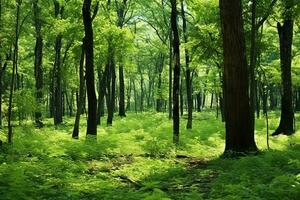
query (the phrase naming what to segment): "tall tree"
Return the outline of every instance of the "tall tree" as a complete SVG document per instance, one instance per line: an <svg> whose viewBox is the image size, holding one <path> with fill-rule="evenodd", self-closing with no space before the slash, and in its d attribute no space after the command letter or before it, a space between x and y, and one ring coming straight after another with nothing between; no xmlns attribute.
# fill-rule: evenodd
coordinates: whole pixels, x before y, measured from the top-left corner
<svg viewBox="0 0 300 200"><path fill-rule="evenodd" d="M85 66L86 72L86 84L88 100L88 108L87 131L87 135L97 135L97 101L95 89L94 70L94 46L93 25L92 25L94 17L97 15L99 2L98 1L92 16L91 11L91 0L84 0L82 10L84 27L85 35L83 45L84 45L86 68Z"/></svg>
<svg viewBox="0 0 300 200"><path fill-rule="evenodd" d="M256 151L257 149L254 138L254 132L251 127L251 117L249 100L248 75L248 69L246 55L245 41L243 24L241 0L220 0L220 10L223 40L224 68L224 86L225 108L226 136L226 143L225 152L233 151L238 153L243 152Z"/></svg>
<svg viewBox="0 0 300 200"><path fill-rule="evenodd" d="M42 114L40 108L42 102L43 94L43 73L42 68L43 48L43 40L41 31L42 27L41 13L41 9L39 5L39 0L34 0L33 5L34 16L35 34L36 39L35 50L35 59L34 66L35 76L36 96L36 100L38 104L35 114L35 122L37 127L41 128L43 125L42 120L41 122Z"/></svg>
<svg viewBox="0 0 300 200"><path fill-rule="evenodd" d="M85 99L84 98L84 61L85 56L84 47L84 43L85 39L83 39L83 43L81 49L81 54L79 70L79 80L80 82L79 86L78 99L77 106L76 117L73 131L72 138L77 139L79 138L79 132L80 118L82 111L83 103Z"/></svg>
<svg viewBox="0 0 300 200"><path fill-rule="evenodd" d="M180 83L180 43L177 19L178 12L177 11L177 1L175 0L171 0L171 26L173 33L173 49L174 69L173 92L173 141L175 144L179 144L180 121L179 108L179 103Z"/></svg>
<svg viewBox="0 0 300 200"><path fill-rule="evenodd" d="M186 85L187 99L188 113L188 117L187 126L186 124L187 129L192 129L193 108L192 86L192 82L190 64L190 58L188 49L185 46L185 60L186 68L185 70L186 74L185 79L186 77ZM185 6L186 8L185 2L186 1L182 0L181 5L181 14L182 12L183 27L184 41L187 45L188 41L187 24Z"/></svg>
<svg viewBox="0 0 300 200"><path fill-rule="evenodd" d="M13 141L12 119L12 108L13 96L15 84L15 78L18 61L19 45L20 24L20 12L22 1L23 0L16 0L16 12L15 31L14 45L13 58L13 67L11 80L10 89L9 101L8 114L8 142L10 145Z"/></svg>
<svg viewBox="0 0 300 200"><path fill-rule="evenodd" d="M62 96L62 84L61 80L62 76L61 62L61 58L62 38L62 34L60 33L59 32L57 36L56 34L55 47L55 59L53 71L53 81L54 107L53 105L54 113L54 124L57 125L61 124L63 121L63 117ZM54 0L54 14L56 19L59 19L59 16L62 20L62 16L64 11L64 6L62 6L58 0Z"/></svg>
<svg viewBox="0 0 300 200"><path fill-rule="evenodd" d="M273 135L277 135L282 133L287 135L291 135L295 132L294 127L294 116L293 105L292 82L291 71L292 59L292 55L293 33L293 26L294 22L293 17L293 12L294 0L288 0L284 2L285 6L283 17L283 25L278 22L277 26L280 44L280 53L282 86L281 109L281 118L279 126L273 134Z"/></svg>
<svg viewBox="0 0 300 200"><path fill-rule="evenodd" d="M125 89L124 72L124 67L122 61L122 57L121 59L121 63L119 67L119 87L120 93L119 91L120 96L119 103L119 116L124 117L126 117L125 110ZM127 0L122 0L121 4L120 4L117 12L118 16L118 27L123 28L125 19L126 12Z"/></svg>

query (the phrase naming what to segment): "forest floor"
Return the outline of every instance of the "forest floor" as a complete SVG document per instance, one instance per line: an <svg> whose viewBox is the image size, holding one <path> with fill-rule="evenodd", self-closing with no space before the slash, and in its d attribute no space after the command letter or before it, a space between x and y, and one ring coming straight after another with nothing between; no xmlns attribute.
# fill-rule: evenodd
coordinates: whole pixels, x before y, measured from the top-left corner
<svg viewBox="0 0 300 200"><path fill-rule="evenodd" d="M44 128L40 130L34 128L31 122L15 128L14 147L3 146L0 153L0 199L45 199L49 200L72 199L103 199L138 200L145 199L149 200L170 199L265 199L291 199L300 200L300 130L292 137L281 136L269 138L271 150L267 151L266 142L266 127L264 118L257 120L256 131L256 140L261 154L235 159L228 159L220 158L224 148L224 124L216 119L214 112L203 112L194 116L194 130L185 130L186 120L182 120L180 146L175 152L172 142L172 125L165 114L148 113L140 114L129 113L127 118L122 119L117 117L112 127L100 126L97 142L85 141L85 119L82 120L80 141L71 139L74 119L66 119L66 123L56 128L51 125L53 120L47 120ZM270 130L274 130L279 120L279 112L270 114ZM0 130L0 139L5 140L6 129ZM300 115L297 115L297 127L300 128Z"/></svg>

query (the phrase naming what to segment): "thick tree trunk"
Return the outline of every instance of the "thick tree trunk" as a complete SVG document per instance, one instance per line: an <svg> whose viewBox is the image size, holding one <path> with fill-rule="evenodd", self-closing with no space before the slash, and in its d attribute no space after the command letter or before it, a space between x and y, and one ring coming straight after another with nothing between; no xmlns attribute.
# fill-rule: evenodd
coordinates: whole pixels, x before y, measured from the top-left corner
<svg viewBox="0 0 300 200"><path fill-rule="evenodd" d="M287 18L282 26L279 22L277 25L280 42L280 52L281 68L282 86L281 109L281 118L279 126L273 134L274 135L282 134L289 135L293 134L295 132L294 127L294 115L293 106L292 83L291 73L292 55L293 31L293 20Z"/></svg>
<svg viewBox="0 0 300 200"><path fill-rule="evenodd" d="M231 152L242 153L252 151L256 151L257 149L254 138L254 132L251 125L251 114L249 102L248 73L248 69L246 57L245 39L243 25L241 0L220 0L220 9L222 29L223 39L224 61L224 86L225 110L226 132L226 142L225 153Z"/></svg>
<svg viewBox="0 0 300 200"><path fill-rule="evenodd" d="M55 48L55 54L54 73L54 124L57 125L61 124L63 120L62 117L63 113L62 102L62 95L61 76L61 54L62 36L60 35L58 35L56 39Z"/></svg>
<svg viewBox="0 0 300 200"><path fill-rule="evenodd" d="M61 124L63 120L62 115L63 115L62 100L62 93L61 74L61 56L62 40L62 36L63 35L59 34L56 36L55 49L55 59L53 73L53 79L54 99L54 103L53 107L54 111L54 124L57 125ZM54 3L55 18L58 18L60 14L62 18L62 16L64 9L57 0L55 0Z"/></svg>
<svg viewBox="0 0 300 200"><path fill-rule="evenodd" d="M41 15L40 17L41 10L38 4L39 4L39 0L35 0L33 5L34 15L34 19L36 35L35 56L35 64L34 62L35 68L35 77L36 97L36 101L38 105L35 114L35 122L37 127L40 128L43 126L42 119L42 114L41 110L43 95L43 73L42 68L43 48L43 39L41 33L42 24L41 19Z"/></svg>
<svg viewBox="0 0 300 200"><path fill-rule="evenodd" d="M193 106L192 87L192 82L190 66L190 58L188 49L185 46L185 54L186 72L186 85L187 99L188 117L186 128L188 129L192 129L193 111ZM182 1L181 4L181 8L183 24L184 41L187 45L188 41L187 24L187 23L184 4L184 1Z"/></svg>
<svg viewBox="0 0 300 200"><path fill-rule="evenodd" d="M88 109L87 130L87 135L97 135L97 101L95 89L94 70L94 44L93 31L92 22L93 20L91 14L91 0L84 0L82 9L84 28L85 33L84 46L86 65L86 84L88 100Z"/></svg>
<svg viewBox="0 0 300 200"><path fill-rule="evenodd" d="M171 9L172 7L171 16L171 25L174 39L173 40L173 50L174 68L174 72L173 93L173 141L177 146L179 143L180 121L179 110L179 103L180 83L180 43L178 27L177 20L177 1L175 0L171 0Z"/></svg>

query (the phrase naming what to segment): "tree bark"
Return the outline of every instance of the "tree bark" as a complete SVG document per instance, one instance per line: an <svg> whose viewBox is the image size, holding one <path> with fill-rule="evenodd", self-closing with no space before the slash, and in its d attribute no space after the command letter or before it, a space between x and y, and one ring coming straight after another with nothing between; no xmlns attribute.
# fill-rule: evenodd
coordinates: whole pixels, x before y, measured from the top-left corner
<svg viewBox="0 0 300 200"><path fill-rule="evenodd" d="M241 0L220 0L220 10L223 39L224 69L224 83L225 111L226 133L226 142L225 153L231 152L240 153L244 153L257 150L254 138L254 132L251 125L251 114L249 100L248 69L246 55L245 39L243 25Z"/></svg>
<svg viewBox="0 0 300 200"><path fill-rule="evenodd" d="M179 109L179 103L180 83L180 43L178 27L177 20L177 1L175 0L171 0L171 25L173 33L173 50L174 68L174 72L173 93L173 141L177 146L179 143L180 122Z"/></svg>
<svg viewBox="0 0 300 200"><path fill-rule="evenodd" d="M94 42L92 21L93 21L91 14L91 0L84 0L82 9L84 28L85 33L84 46L86 64L85 69L86 67L86 84L88 100L88 109L87 130L87 135L97 135L97 101L95 89L94 70Z"/></svg>
<svg viewBox="0 0 300 200"><path fill-rule="evenodd" d="M293 31L293 19L285 19L283 25L279 23L277 24L278 32L280 40L280 50L281 70L282 86L281 109L281 118L279 126L273 134L274 135L282 134L289 135L293 134L295 132L294 127L294 115L293 106L292 83L291 73L292 55Z"/></svg>
<svg viewBox="0 0 300 200"><path fill-rule="evenodd" d="M257 4L256 0L252 0L252 4L251 11L252 14L251 19L251 39L250 58L250 65L249 69L250 75L250 101L251 121L251 128L254 132L255 126L255 110L257 105L256 86L255 69L256 71L256 38L257 34L256 17L256 10Z"/></svg>
<svg viewBox="0 0 300 200"><path fill-rule="evenodd" d="M57 125L61 124L63 120L62 95L61 72L61 54L62 40L62 36L63 35L59 34L56 36L55 49L55 60L54 64L53 75L54 103L53 107L54 111L54 124ZM56 18L58 18L60 14L62 18L62 16L64 8L60 6L60 3L56 0L54 1L55 17Z"/></svg>
<svg viewBox="0 0 300 200"><path fill-rule="evenodd" d="M79 138L79 132L80 118L82 111L82 107L84 99L84 62L85 55L84 48L84 44L83 45L82 43L81 57L80 61L79 76L79 80L80 82L79 86L79 90L77 106L76 117L73 131L72 138L77 139ZM84 39L83 38L83 43L84 43Z"/></svg>
<svg viewBox="0 0 300 200"><path fill-rule="evenodd" d="M36 36L35 53L35 60L34 64L35 78L36 96L37 108L35 112L35 119L36 127L40 128L43 127L42 118L42 114L41 110L43 95L43 73L42 69L43 49L43 40L41 32L42 27L41 16L41 9L38 4L39 4L39 0L35 0L33 5L34 15L34 20Z"/></svg>
<svg viewBox="0 0 300 200"><path fill-rule="evenodd" d="M188 114L188 118L186 128L188 129L192 129L193 111L193 106L192 87L192 83L190 66L190 58L188 49L185 46L185 54L186 72L186 84L187 100ZM184 1L182 1L181 4L181 9L183 24L184 41L187 45L188 41L187 24L187 23L185 11L184 6Z"/></svg>
<svg viewBox="0 0 300 200"><path fill-rule="evenodd" d="M11 144L13 143L13 139L12 120L12 107L13 95L15 83L15 78L18 61L18 44L19 40L20 22L20 9L22 1L20 0L16 0L16 15L15 34L14 44L13 61L13 67L11 80L10 91L9 99L8 114L8 143Z"/></svg>
<svg viewBox="0 0 300 200"><path fill-rule="evenodd" d="M173 84L172 86L173 80L173 35L172 31L170 31L170 34L169 38L170 42L169 53L169 58L170 56L169 61L169 107L168 105L169 113L169 119L172 119L173 115L172 110L173 105L172 100L172 90Z"/></svg>

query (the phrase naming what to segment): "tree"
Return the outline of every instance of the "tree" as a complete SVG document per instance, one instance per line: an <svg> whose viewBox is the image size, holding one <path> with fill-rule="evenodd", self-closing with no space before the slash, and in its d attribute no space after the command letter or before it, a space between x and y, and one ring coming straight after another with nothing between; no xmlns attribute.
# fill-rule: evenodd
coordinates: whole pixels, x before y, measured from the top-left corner
<svg viewBox="0 0 300 200"><path fill-rule="evenodd" d="M43 40L41 32L42 27L41 14L40 16L41 10L41 9L39 5L39 0L34 0L33 4L34 18L34 22L36 35L35 56L34 69L35 72L36 100L38 104L35 114L35 122L37 127L41 128L43 125L42 120L41 122L42 114L40 110L40 107L42 103L43 93L43 73L42 68L43 48Z"/></svg>
<svg viewBox="0 0 300 200"><path fill-rule="evenodd" d="M72 137L72 138L77 139L79 138L79 132L80 118L82 111L83 103L85 99L84 98L84 80L85 82L84 75L84 64L85 54L84 43L85 39L83 39L83 43L81 47L81 54L79 72L79 82L80 80L78 96L77 109L75 121Z"/></svg>
<svg viewBox="0 0 300 200"><path fill-rule="evenodd" d="M62 34L60 33L59 32L57 36L56 34L55 45L55 60L53 70L53 84L54 104L53 108L54 120L54 124L57 125L61 124L63 121L63 117L62 96L62 90L61 75L62 77L61 70L61 58L62 38ZM54 0L54 10L55 18L57 19L61 18L62 19L64 11L64 6L62 6L58 0Z"/></svg>
<svg viewBox="0 0 300 200"><path fill-rule="evenodd" d="M85 73L88 101L88 108L87 131L87 135L97 135L97 100L95 91L94 68L94 46L93 27L92 23L97 14L98 10L98 1L92 16L91 13L91 0L84 0L82 10L84 27L85 35L83 45L84 45L85 59L85 65L86 73Z"/></svg>
<svg viewBox="0 0 300 200"><path fill-rule="evenodd" d="M19 46L20 26L20 12L22 1L23 0L16 0L16 12L15 31L14 45L13 58L13 67L11 80L10 89L9 101L8 116L8 143L11 144L13 143L13 139L12 120L12 106L13 97L15 82L15 77L17 68L18 60Z"/></svg>
<svg viewBox="0 0 300 200"><path fill-rule="evenodd" d="M190 64L190 58L188 49L185 46L185 57L186 71L185 69L186 74L185 79L186 77L186 86L188 110L188 116L187 129L192 129L193 108L192 86L192 82ZM187 24L184 1L182 1L181 4L181 9L183 24L184 41L187 45L188 41Z"/></svg>
<svg viewBox="0 0 300 200"><path fill-rule="evenodd" d="M291 71L292 59L292 55L293 33L293 26L294 22L293 17L293 10L294 4L293 0L289 0L284 2L285 6L284 17L283 15L284 21L282 26L278 21L277 26L280 44L280 62L281 70L282 86L281 109L281 117L279 126L273 134L274 135L278 135L282 133L286 135L290 135L295 132L294 127L294 116L293 105L292 82Z"/></svg>
<svg viewBox="0 0 300 200"><path fill-rule="evenodd" d="M243 152L256 151L257 149L254 139L254 132L251 128L251 117L249 101L248 74L246 55L244 31L243 27L242 10L241 0L220 0L220 10L222 30L223 39L224 67L224 86L225 108L226 136L226 142L225 153L231 151L239 153Z"/></svg>
<svg viewBox="0 0 300 200"><path fill-rule="evenodd" d="M180 123L179 106L179 102L180 82L180 43L178 27L177 20L177 1L175 0L171 0L171 9L172 7L171 16L171 25L173 33L173 49L174 69L173 92L173 141L175 144L179 144L179 133Z"/></svg>

